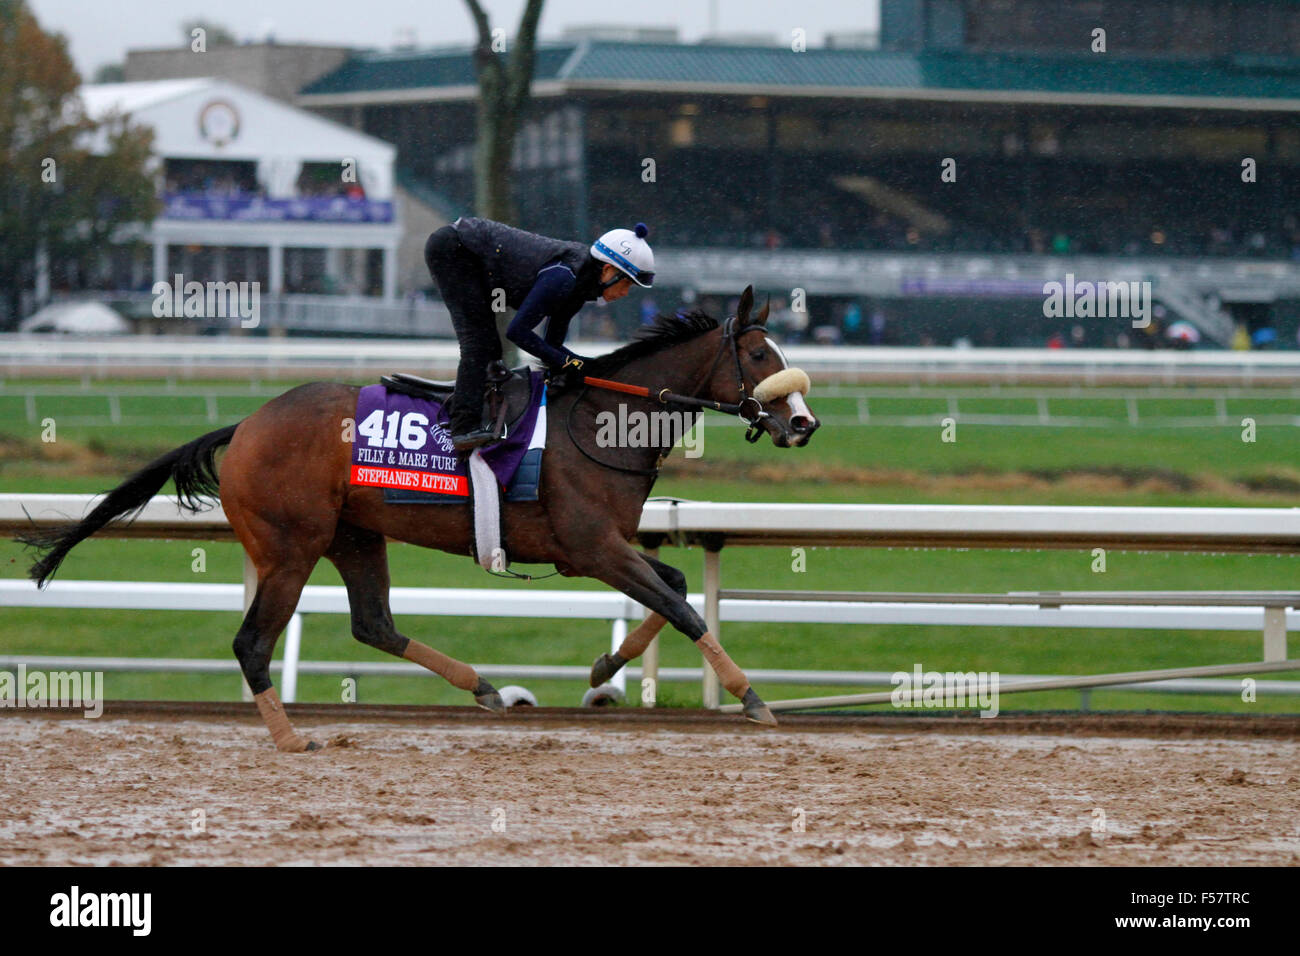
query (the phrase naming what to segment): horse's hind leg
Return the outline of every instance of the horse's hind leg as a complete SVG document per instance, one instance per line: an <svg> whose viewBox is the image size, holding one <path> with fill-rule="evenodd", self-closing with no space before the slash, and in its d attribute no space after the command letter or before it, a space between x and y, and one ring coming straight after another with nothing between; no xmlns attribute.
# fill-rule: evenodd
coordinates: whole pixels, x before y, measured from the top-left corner
<svg viewBox="0 0 1300 956"><path fill-rule="evenodd" d="M276 641L295 610L302 588L311 572L313 562L309 564L285 564L260 574L257 591L233 643L233 648L258 708L278 749L287 752L299 752L320 749L320 745L296 733L289 721L270 679L270 664Z"/></svg>
<svg viewBox="0 0 1300 956"><path fill-rule="evenodd" d="M334 536L347 484L349 445L341 441L341 420L355 409L356 392L343 385L316 383L292 390L269 403L238 425L220 467L220 492L225 514L258 575L258 590L234 642L234 651L277 748L286 752L313 749L312 743L293 730L270 680L270 664L275 642L294 612L304 584Z"/></svg>
<svg viewBox="0 0 1300 956"><path fill-rule="evenodd" d="M353 636L367 645L417 663L438 674L460 689L470 691L479 705L498 714L505 713L504 703L493 686L477 674L473 668L397 631L392 618L388 598L390 583L384 535L341 522L325 555L338 569L347 589Z"/></svg>

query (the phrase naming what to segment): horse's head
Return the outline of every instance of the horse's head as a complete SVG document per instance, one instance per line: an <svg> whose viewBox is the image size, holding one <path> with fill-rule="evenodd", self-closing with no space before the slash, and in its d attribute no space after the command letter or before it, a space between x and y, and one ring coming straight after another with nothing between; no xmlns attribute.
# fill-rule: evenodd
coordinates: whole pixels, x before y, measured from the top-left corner
<svg viewBox="0 0 1300 956"><path fill-rule="evenodd" d="M820 423L804 401L810 385L808 376L803 370L789 366L784 355L765 327L768 305L752 315L754 298L752 286L743 291L735 316L727 319L721 330L722 350L708 386L708 395L716 401L742 404L741 417L750 424L749 439L755 442L762 431L766 431L778 447L805 446Z"/></svg>

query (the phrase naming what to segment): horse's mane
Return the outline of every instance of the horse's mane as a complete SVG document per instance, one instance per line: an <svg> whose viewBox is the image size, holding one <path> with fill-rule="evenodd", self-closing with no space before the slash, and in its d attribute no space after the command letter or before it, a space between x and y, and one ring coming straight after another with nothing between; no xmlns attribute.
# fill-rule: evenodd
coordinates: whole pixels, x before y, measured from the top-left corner
<svg viewBox="0 0 1300 956"><path fill-rule="evenodd" d="M638 329L630 343L614 351L595 358L586 363L583 371L584 375L603 377L616 372L632 360L653 354L677 344L691 340L718 327L718 321L699 308L668 314L658 314L653 322Z"/></svg>

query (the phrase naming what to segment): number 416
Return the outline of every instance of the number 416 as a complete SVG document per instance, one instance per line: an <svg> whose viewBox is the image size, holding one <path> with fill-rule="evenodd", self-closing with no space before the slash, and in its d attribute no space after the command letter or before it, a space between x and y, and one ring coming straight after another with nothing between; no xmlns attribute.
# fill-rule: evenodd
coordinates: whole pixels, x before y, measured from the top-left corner
<svg viewBox="0 0 1300 956"><path fill-rule="evenodd" d="M369 447L395 448L400 444L404 449L417 450L424 447L428 439L429 418L418 412L410 412L403 414L397 411L390 412L387 416L386 428L382 409L376 409L365 418L357 427L357 432L366 438Z"/></svg>

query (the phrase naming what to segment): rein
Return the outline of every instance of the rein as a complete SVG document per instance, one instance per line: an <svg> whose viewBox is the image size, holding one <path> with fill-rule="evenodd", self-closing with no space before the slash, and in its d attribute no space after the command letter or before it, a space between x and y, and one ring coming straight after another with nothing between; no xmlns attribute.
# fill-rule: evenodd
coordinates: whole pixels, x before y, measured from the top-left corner
<svg viewBox="0 0 1300 956"><path fill-rule="evenodd" d="M582 377L584 387L570 407L566 422L566 429L571 442L589 460L603 467L624 473L656 478L668 451L661 452L654 467L649 469L636 469L600 461L579 444L572 430L573 413L590 388L619 392L658 401L662 405L677 405L699 410L707 409L738 416L747 425L746 440L755 443L761 435L760 422L769 416L759 400L746 391L744 373L739 354L739 338L748 332L759 331L766 333L766 326L752 325L736 331L737 318L733 316L727 319L723 327L723 344L709 369L698 381L694 390L698 390L714 372L726 353L728 345L735 367L740 402L721 402L673 392L667 388L655 389L644 386L587 376Z"/></svg>

